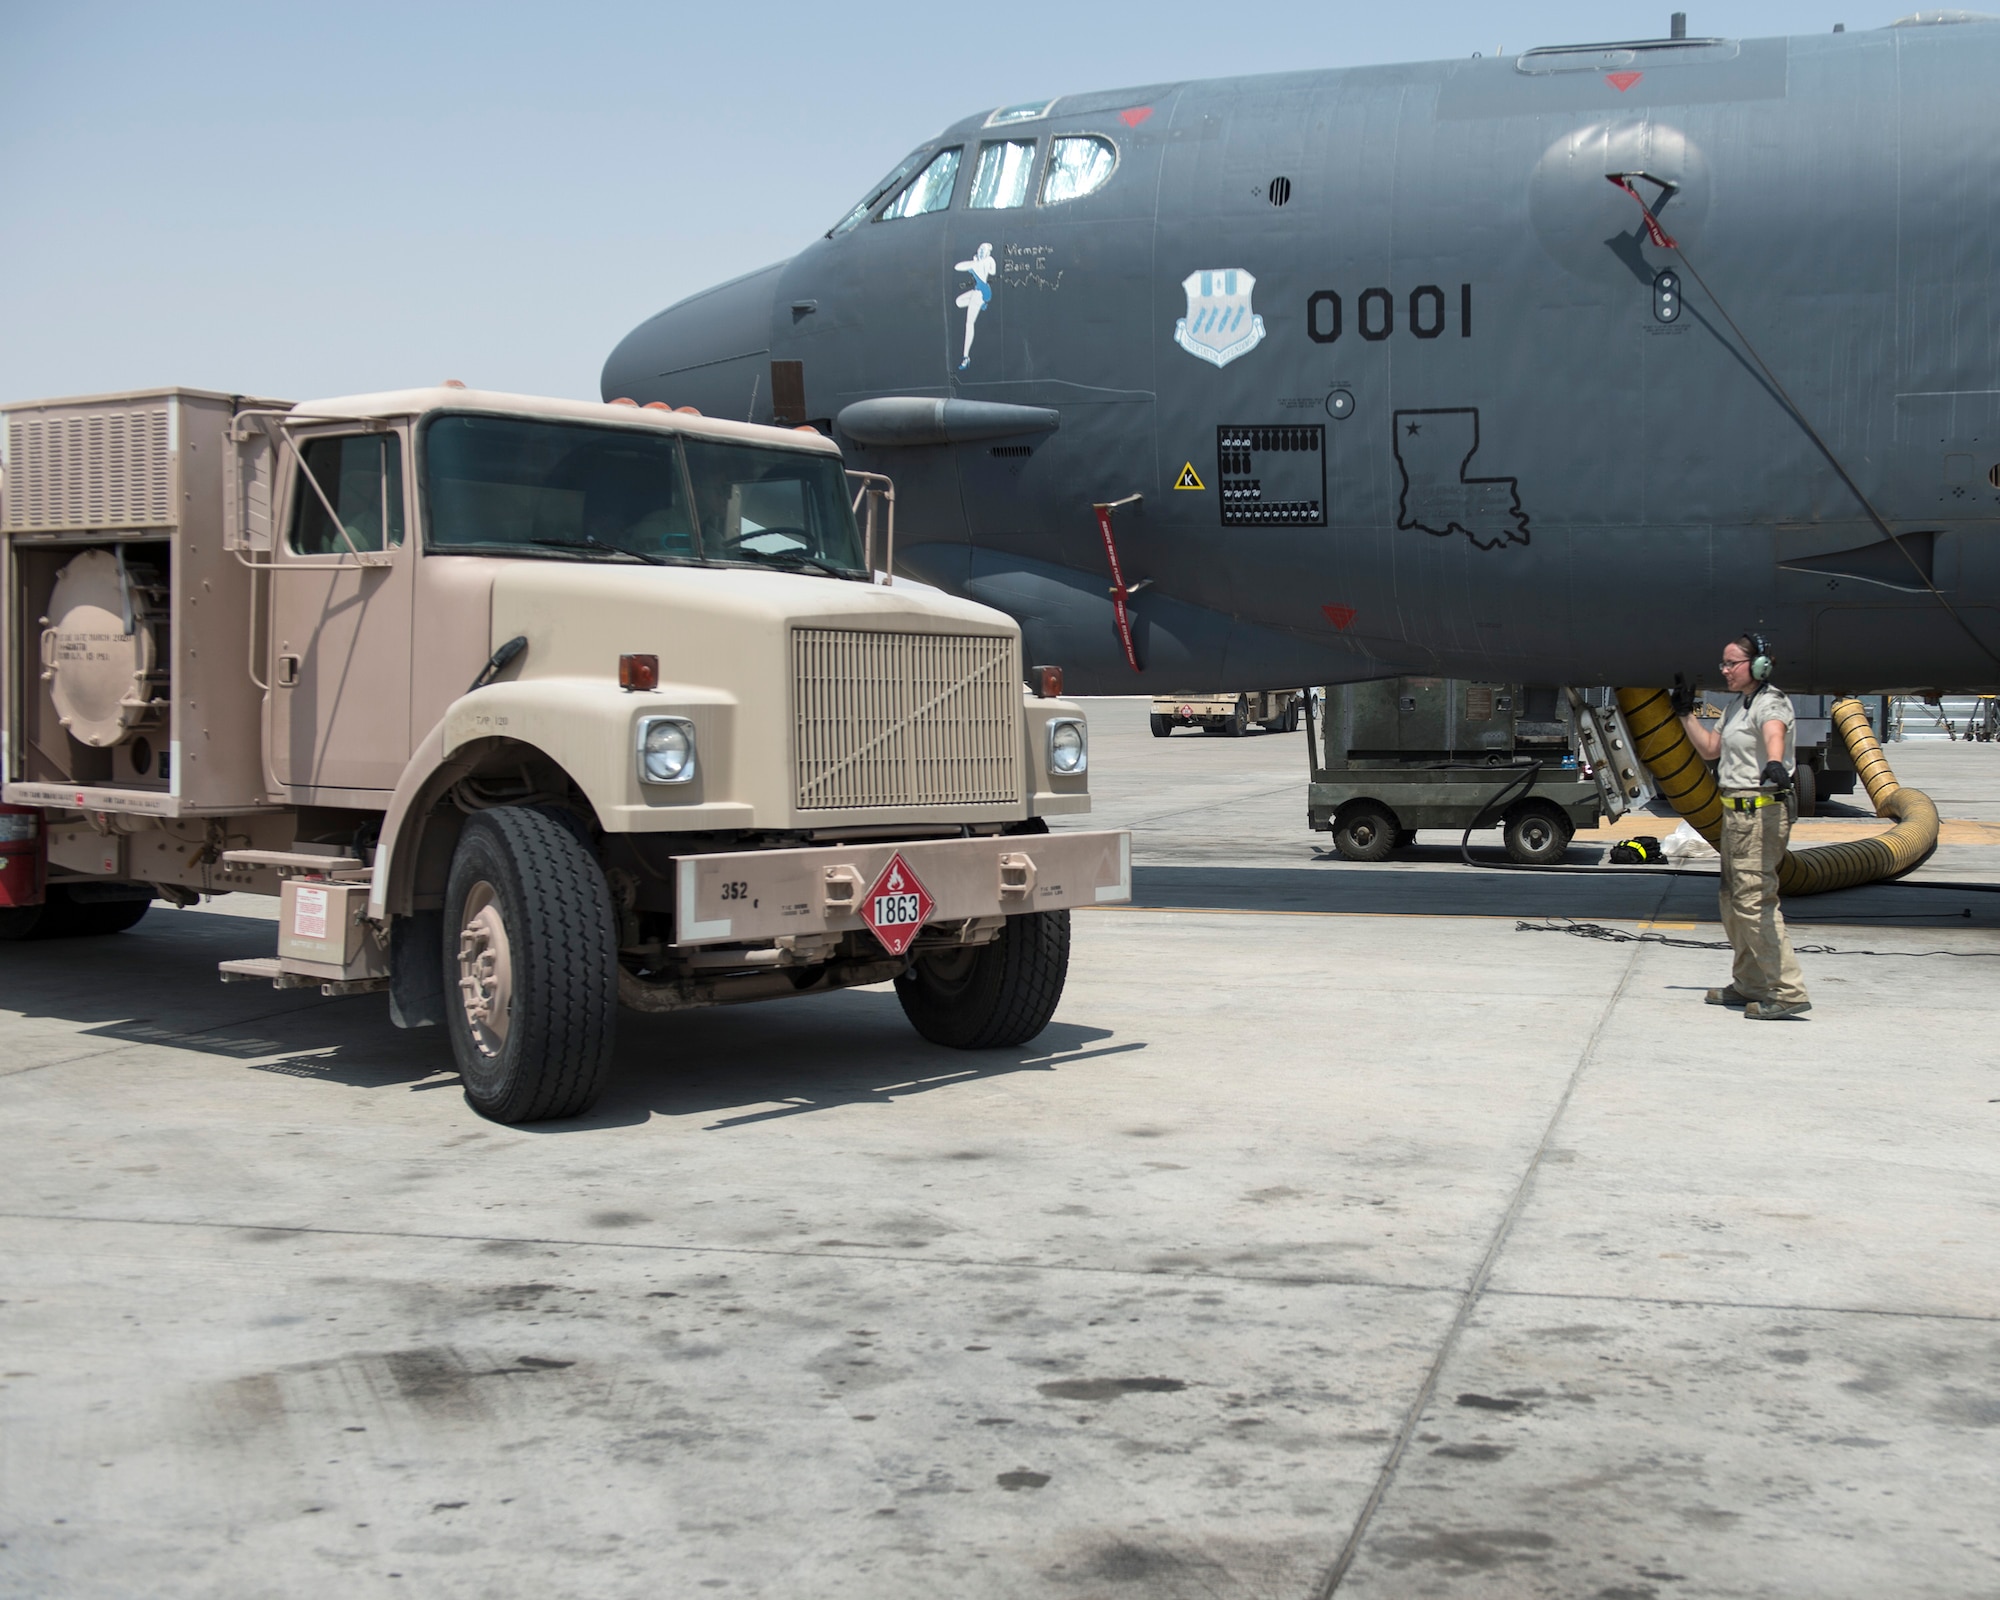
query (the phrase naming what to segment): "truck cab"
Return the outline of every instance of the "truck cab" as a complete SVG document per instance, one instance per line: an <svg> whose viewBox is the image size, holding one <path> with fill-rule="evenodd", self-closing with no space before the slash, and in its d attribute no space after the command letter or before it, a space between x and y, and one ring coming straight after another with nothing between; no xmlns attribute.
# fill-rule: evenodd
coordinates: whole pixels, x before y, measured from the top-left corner
<svg viewBox="0 0 2000 1600"><path fill-rule="evenodd" d="M914 1025L937 1042L970 1047L1020 1042L1042 1028L1062 990L1070 908L1127 896L1130 844L1123 834L1048 831L1048 819L1088 810L1088 731L1078 706L1026 688L1018 626L1001 613L893 578L893 485L845 470L837 446L815 432L710 420L687 411L498 394L449 385L291 405L179 388L5 408L5 801L39 828L41 913L0 926L28 936L53 907L136 905L243 889L282 897L276 956L225 963L224 978L386 992L400 1025L446 1027L473 1106L504 1121L576 1114L601 1091L617 1006L668 1011L893 980Z"/></svg>

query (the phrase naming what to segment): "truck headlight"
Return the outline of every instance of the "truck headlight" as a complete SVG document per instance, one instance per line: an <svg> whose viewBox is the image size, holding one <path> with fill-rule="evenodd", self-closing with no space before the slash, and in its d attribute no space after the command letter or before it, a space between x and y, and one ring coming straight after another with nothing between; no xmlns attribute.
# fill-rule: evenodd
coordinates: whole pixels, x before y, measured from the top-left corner
<svg viewBox="0 0 2000 1600"><path fill-rule="evenodd" d="M693 724L681 717L646 717L638 722L637 755L641 781L658 784L676 784L690 782L696 774L696 739Z"/></svg>
<svg viewBox="0 0 2000 1600"><path fill-rule="evenodd" d="M1048 726L1050 772L1057 776L1077 776L1087 769L1087 736L1085 723L1081 719L1061 718L1051 720Z"/></svg>

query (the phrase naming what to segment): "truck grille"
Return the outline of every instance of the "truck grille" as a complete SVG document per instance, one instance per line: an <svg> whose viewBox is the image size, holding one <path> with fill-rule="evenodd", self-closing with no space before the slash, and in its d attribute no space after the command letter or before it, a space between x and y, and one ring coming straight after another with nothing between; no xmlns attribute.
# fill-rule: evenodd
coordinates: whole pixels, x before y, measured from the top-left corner
<svg viewBox="0 0 2000 1600"><path fill-rule="evenodd" d="M1012 804L1020 800L1021 680L1015 640L1005 637L884 633L826 629L798 629L793 631L798 805L802 810L920 805Z"/></svg>

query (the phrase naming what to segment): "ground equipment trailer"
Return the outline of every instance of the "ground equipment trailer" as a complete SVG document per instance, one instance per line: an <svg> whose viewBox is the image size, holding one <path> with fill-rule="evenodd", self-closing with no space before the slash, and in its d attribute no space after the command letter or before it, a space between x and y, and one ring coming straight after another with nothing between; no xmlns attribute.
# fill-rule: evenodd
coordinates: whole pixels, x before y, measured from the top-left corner
<svg viewBox="0 0 2000 1600"><path fill-rule="evenodd" d="M1150 728L1155 737L1169 737L1176 727L1200 727L1205 733L1242 736L1253 723L1268 732L1291 733L1298 728L1303 690L1279 690L1156 696L1151 701Z"/></svg>
<svg viewBox="0 0 2000 1600"><path fill-rule="evenodd" d="M1308 718L1309 826L1331 833L1336 850L1349 861L1378 861L1414 842L1417 829L1501 825L1507 854L1520 864L1537 865L1560 861L1576 829L1594 827L1603 813L1599 784L1577 768L1558 690L1425 677L1326 687L1317 694L1317 716Z"/></svg>
<svg viewBox="0 0 2000 1600"><path fill-rule="evenodd" d="M507 1122L576 1114L601 1090L619 1004L658 1012L890 981L920 1034L953 1047L1018 1044L1044 1027L1065 981L1071 908L1128 897L1129 835L1048 831L1047 818L1087 811L1087 728L1054 681L1024 690L1019 628L1002 613L888 579L889 551L870 548L887 480L845 473L836 446L815 432L740 425L667 410L482 393L451 385L292 406L178 388L5 407L0 527L0 699L7 809L0 827L0 936L129 926L150 902L244 890L281 896L277 955L224 963L224 977L341 992L385 989L397 1024L445 1026L474 1107Z"/></svg>

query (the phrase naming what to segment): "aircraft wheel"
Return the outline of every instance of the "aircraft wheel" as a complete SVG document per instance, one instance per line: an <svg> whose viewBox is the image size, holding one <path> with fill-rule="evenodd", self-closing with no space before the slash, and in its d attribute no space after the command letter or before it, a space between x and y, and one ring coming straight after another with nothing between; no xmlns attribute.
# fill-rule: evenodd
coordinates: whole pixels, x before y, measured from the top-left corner
<svg viewBox="0 0 2000 1600"><path fill-rule="evenodd" d="M1044 1030L1059 1002L1065 985L1070 942L1070 912L1063 910L1007 916L999 935L989 944L917 953L895 984L898 999L915 1030L930 1042L962 1050L1004 1047L1026 1043Z"/></svg>
<svg viewBox="0 0 2000 1600"><path fill-rule="evenodd" d="M1175 725L1175 718L1161 714L1151 714L1150 719L1150 727L1152 735L1157 738L1169 737Z"/></svg>
<svg viewBox="0 0 2000 1600"><path fill-rule="evenodd" d="M1817 799L1818 775L1814 766L1800 761L1796 767L1794 777L1796 801L1796 815L1802 819L1817 815Z"/></svg>
<svg viewBox="0 0 2000 1600"><path fill-rule="evenodd" d="M448 1031L468 1102L482 1115L505 1124L578 1116L598 1100L608 1076L617 1008L617 966L612 906L600 864L569 829L543 813L511 807L481 811L467 821L455 851L446 892L443 959Z"/></svg>
<svg viewBox="0 0 2000 1600"><path fill-rule="evenodd" d="M1358 862L1378 862L1387 858L1396 845L1400 829L1392 812L1378 802L1363 800L1350 803L1336 816L1332 832L1335 849L1346 859Z"/></svg>
<svg viewBox="0 0 2000 1600"><path fill-rule="evenodd" d="M1522 865L1546 865L1562 860L1575 830L1566 813L1552 802L1531 798L1509 809L1503 831L1505 848L1511 859Z"/></svg>

